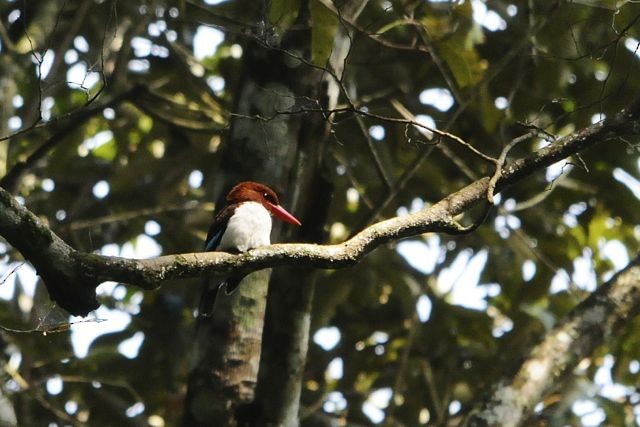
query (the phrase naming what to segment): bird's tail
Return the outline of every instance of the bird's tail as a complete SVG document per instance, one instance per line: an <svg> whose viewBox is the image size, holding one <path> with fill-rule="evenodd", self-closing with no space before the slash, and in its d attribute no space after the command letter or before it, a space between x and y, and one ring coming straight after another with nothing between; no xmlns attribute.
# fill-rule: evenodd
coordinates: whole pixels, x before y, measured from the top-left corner
<svg viewBox="0 0 640 427"><path fill-rule="evenodd" d="M205 278L202 288L201 296L198 308L197 319L198 323L204 322L212 316L218 291L221 286L224 282L217 284L208 278Z"/></svg>
<svg viewBox="0 0 640 427"><path fill-rule="evenodd" d="M241 282L244 278L244 276L233 276L228 278L220 284L225 286L225 291L226 295L229 295L235 291L240 284Z"/></svg>
<svg viewBox="0 0 640 427"><path fill-rule="evenodd" d="M204 282L197 315L198 322L202 322L211 317L213 313L217 296L220 289L224 288L226 295L229 295L235 291L244 277L245 276L232 276L220 282L216 282L207 278Z"/></svg>

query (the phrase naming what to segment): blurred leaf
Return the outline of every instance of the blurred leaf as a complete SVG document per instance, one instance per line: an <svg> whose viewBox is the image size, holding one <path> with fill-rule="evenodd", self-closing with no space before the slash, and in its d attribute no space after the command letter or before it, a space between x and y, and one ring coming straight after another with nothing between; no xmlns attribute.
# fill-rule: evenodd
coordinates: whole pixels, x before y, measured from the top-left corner
<svg viewBox="0 0 640 427"><path fill-rule="evenodd" d="M117 155L118 149L114 139L111 139L110 141L93 150L92 149L92 154L97 157L101 158L108 161L113 161Z"/></svg>
<svg viewBox="0 0 640 427"><path fill-rule="evenodd" d="M332 51L334 40L338 27L339 21L336 13L332 11L319 0L310 0L309 6L312 22L311 59L314 64L321 66L326 65Z"/></svg>
<svg viewBox="0 0 640 427"><path fill-rule="evenodd" d="M313 181L308 165L322 164L321 177L334 188L326 224L314 224L338 244L368 224L425 208L473 181L470 175L491 176L495 167L448 139L429 138L397 119L400 104L417 119L453 134L491 156L512 140L532 132L538 135L519 144L509 154L508 165L604 117L612 117L640 93L635 40L640 37L640 3L624 1L514 2L272 0L267 11L255 0L204 2L0 2L0 137L37 122L35 129L6 141L6 168L25 160L85 108L88 92L66 83L84 70L103 72L109 83L93 106L140 84L149 89L140 96L106 109L62 136L24 175L16 196L76 250L121 253L125 244L149 230L165 254L198 251L211 221L211 205L230 178L225 172L286 149L296 180ZM314 415L324 423L371 425L362 407L376 388L399 390L382 412L385 424L415 426L457 424L487 387L508 374L549 329L586 297L586 291L549 291L576 274L576 258L593 271L599 284L639 251L637 180L640 136L611 139L571 159L562 176L550 182L545 170L501 191L499 204L479 228L465 235L416 237L411 253L398 254L396 241L376 249L354 268L317 271L311 319L311 345L301 382L309 426ZM44 407L30 394L7 389L18 372L48 403L65 414L67 401L89 414L88 425L180 425L195 328L193 314L201 292L198 280L167 283L154 292L122 287L100 299L110 311L99 314L114 323L131 316L123 331L98 337L83 360L74 356L71 340L81 341L91 324L73 324L69 333L3 333L2 348L8 369L4 383L23 425L71 424ZM577 370L547 400L539 422L579 426L581 418L571 411L575 399L588 400L604 410L605 423L619 426L640 410L630 397L626 401L602 400L590 388L604 355L613 355L613 381L636 388L640 373L640 319L631 319L605 341L586 370ZM70 318L52 303L43 285L36 285L32 308L28 310L35 277L21 272L13 299L0 299L0 323L10 329L66 328ZM486 298L468 293L488 305L484 311L447 303L445 287L453 276L473 281L466 263L455 263L461 253L488 251L479 283L492 283L499 293ZM295 52L323 68L333 52L349 51L339 92L325 92L331 77L297 60L277 65L283 55L275 42L297 36ZM306 196L281 188L284 205L312 217L320 210L314 196L308 206L296 206ZM134 360L118 353L119 343L141 331L145 342ZM326 350L314 342L314 334L327 325L340 334L336 347ZM445 89L459 97L449 109L442 107L446 97L425 100L424 89ZM23 258L15 249L0 245L4 272ZM114 136L85 155L91 138L106 130ZM41 81L35 57L48 52L49 75ZM262 152L252 153L233 135L239 128ZM46 392L46 380L65 375L60 394ZM108 197L94 196L95 183L105 181L109 187ZM343 364L342 378L328 377L330 363ZM311 132L308 123L322 118L327 126L321 132ZM244 110L246 99L260 100L262 111ZM329 398L343 396L347 406L333 411ZM134 418L126 410L140 400L145 410ZM462 403L460 416L448 414L452 398ZM372 114L356 121L350 103ZM429 317L421 322L416 305L429 304ZM467 225L480 216L475 209L460 220ZM240 164L220 167L231 152ZM126 244L128 257L145 246ZM360 16L350 18L348 13L362 6ZM376 211L384 199L392 198L383 211ZM320 111L335 101L336 112ZM381 167L392 183L381 180Z"/></svg>
<svg viewBox="0 0 640 427"><path fill-rule="evenodd" d="M439 42L435 45L439 54L443 59L452 73L458 85L462 88L464 88L480 81L482 77L483 72L486 67L475 51L464 46L458 39L450 38Z"/></svg>
<svg viewBox="0 0 640 427"><path fill-rule="evenodd" d="M604 8L612 10L615 10L623 5L628 1L626 0L621 0L623 1L617 0L574 0L574 3L582 4L593 7Z"/></svg>
<svg viewBox="0 0 640 427"><path fill-rule="evenodd" d="M298 16L300 8L300 0L273 0L270 2L269 15L268 13L269 22L277 26L279 30L280 34L284 34L293 24Z"/></svg>

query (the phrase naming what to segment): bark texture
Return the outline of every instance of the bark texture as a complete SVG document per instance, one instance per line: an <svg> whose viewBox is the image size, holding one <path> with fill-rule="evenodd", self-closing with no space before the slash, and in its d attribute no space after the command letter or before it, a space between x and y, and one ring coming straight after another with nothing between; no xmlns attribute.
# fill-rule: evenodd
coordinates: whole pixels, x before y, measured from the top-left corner
<svg viewBox="0 0 640 427"><path fill-rule="evenodd" d="M244 279L238 289L231 295L220 295L217 299L212 318L199 324L196 335L189 381L184 424L189 426L210 425L214 419L218 426L236 424L236 408L242 404L250 404L253 400L261 350L263 323L269 272L264 270L250 274Z"/></svg>
<svg viewBox="0 0 640 427"><path fill-rule="evenodd" d="M534 347L515 374L495 388L489 401L472 413L468 421L469 426L500 426L509 427L521 425L532 412L536 404L558 383L558 379L571 372L582 359L592 354L599 345L608 337L616 335L615 331L640 312L640 261L637 259L622 271L600 287L571 312L567 319L546 335L543 341Z"/></svg>
<svg viewBox="0 0 640 427"><path fill-rule="evenodd" d="M270 275L268 270L249 275L240 285L239 296L231 298L218 297L212 317L200 329L196 342L196 352L202 356L193 365L186 405L185 426L211 425L212 419L219 425L245 425L254 423L260 416L254 401L261 350L267 291ZM299 92L300 79L305 76L299 69L301 64L292 62L288 56L277 50L265 50L256 44L249 44L245 50L244 74L240 84L241 91L237 101L230 140L226 144L222 169L218 182L225 182L229 186L243 180L262 181L278 191L284 206L291 207L289 194L297 190L288 184L298 148L298 139L303 124L301 117L278 116L276 112L290 109L294 106ZM303 35L282 43L305 43ZM274 118L267 121L256 120L255 115ZM277 236L281 224L275 223L273 236ZM225 396L219 400L212 396Z"/></svg>
<svg viewBox="0 0 640 427"><path fill-rule="evenodd" d="M272 278L269 291L264 334L264 348L261 361L256 399L256 406L261 411L257 424L267 426L297 426L300 421L300 400L310 333L312 303L318 274L314 269L293 267L276 270ZM327 147L330 137L330 126L323 116L316 114L301 116L303 123L298 139L297 159L290 188L294 189L293 210L303 216L303 226L293 234L289 233L291 240L303 242L325 242L327 237L325 229L334 188L324 177L330 174L326 160ZM331 76L316 69L307 67L304 74L296 74L299 86L298 91L310 99L322 100L322 109L329 110L335 109L341 89L337 81ZM334 40L332 54L329 59L330 67L337 77L341 78L345 61L351 47L351 35L349 30L341 26ZM345 19L354 20L366 5L367 1L349 1L341 8Z"/></svg>

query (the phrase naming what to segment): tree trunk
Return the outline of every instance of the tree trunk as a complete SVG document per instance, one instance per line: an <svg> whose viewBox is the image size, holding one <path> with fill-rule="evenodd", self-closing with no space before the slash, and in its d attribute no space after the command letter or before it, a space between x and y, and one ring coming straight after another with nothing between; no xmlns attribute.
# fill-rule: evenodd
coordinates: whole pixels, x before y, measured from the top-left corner
<svg viewBox="0 0 640 427"><path fill-rule="evenodd" d="M292 199L285 190L294 165L303 120L300 115L279 115L278 112L295 109L301 92L301 64L282 51L275 49L270 50L253 43L244 48L244 72L232 122L231 138L227 142L215 189L220 194L237 182L244 180L260 181L274 188L281 196L281 202L289 208ZM213 315L200 326L196 339L193 364L190 376L185 407L184 426L241 425L254 422L259 413L252 404L257 380L269 272L263 271L249 276L242 282L237 293L229 297L220 293L217 299ZM284 35L282 49L288 49L287 44L309 46L308 29ZM274 220L273 242L281 226Z"/></svg>
<svg viewBox="0 0 640 427"><path fill-rule="evenodd" d="M216 425L227 425L234 424L234 409L238 404L249 403L253 400L260 355L266 295L269 271L263 270L249 275L242 282L238 289L232 295L225 295L221 292L217 299L213 317L205 321L200 321L196 335L196 347L192 357L193 368L190 375L185 418L184 422L185 426L211 425L215 419Z"/></svg>
<svg viewBox="0 0 640 427"><path fill-rule="evenodd" d="M11 78L12 74L17 72L16 67L12 62L8 55L4 57L0 57L0 136L8 135L11 131L8 126L8 122L14 111L13 104L13 99L16 93L16 87L15 83ZM5 176L8 170L7 166L9 146L9 140L0 141L0 177Z"/></svg>
<svg viewBox="0 0 640 427"><path fill-rule="evenodd" d="M300 401L310 331L312 303L315 285L319 272L312 269L283 268L276 271L270 285L264 333L265 349L261 359L259 379L256 400L261 415L258 424L266 426L295 426L299 424ZM322 114L305 116L299 139L298 160L296 169L298 173L289 187L295 189L295 203L292 209L302 214L303 227L292 239L301 242L324 243L327 237L324 227L327 221L334 188L325 177L331 173L323 162L329 137L330 126ZM299 74L301 82L311 82L301 93L313 99L324 100L322 107L327 110L335 109L341 88L332 76L307 67L304 74ZM340 26L333 45L329 66L338 77L342 77L344 62L351 46L351 34L344 26ZM368 2L359 0L349 2L341 11L343 17L354 21ZM324 84L316 84L322 79ZM318 94L320 88L325 92Z"/></svg>

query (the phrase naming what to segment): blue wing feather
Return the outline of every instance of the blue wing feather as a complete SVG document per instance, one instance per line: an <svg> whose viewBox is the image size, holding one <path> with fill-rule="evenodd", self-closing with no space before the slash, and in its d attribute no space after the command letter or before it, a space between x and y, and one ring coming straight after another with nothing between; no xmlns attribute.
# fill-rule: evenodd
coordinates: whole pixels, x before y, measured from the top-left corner
<svg viewBox="0 0 640 427"><path fill-rule="evenodd" d="M223 235L233 211L229 206L226 206L221 212L216 215L213 222L210 227L205 244L204 251L215 251L219 246L221 242Z"/></svg>
<svg viewBox="0 0 640 427"><path fill-rule="evenodd" d="M198 322L202 322L211 317L213 311L218 290L225 282L219 283L211 282L210 277L205 277L203 289L198 310ZM204 246L204 251L215 251L220 245L229 217L229 209L224 209L216 215L213 222L210 227Z"/></svg>
<svg viewBox="0 0 640 427"><path fill-rule="evenodd" d="M222 239L223 231L225 230L221 229L220 229L211 236L207 238L204 249L204 251L214 251L219 245Z"/></svg>
<svg viewBox="0 0 640 427"><path fill-rule="evenodd" d="M199 322L203 322L212 316L218 291L222 286L226 294L230 294L237 288L244 276L230 276L220 283L211 282L210 278L205 278L205 282L198 310L198 318ZM204 246L204 251L214 251L218 249L227 226L229 219L234 212L235 206L228 205L219 213L215 217L213 222L210 227ZM227 250L233 251L233 248L224 248Z"/></svg>

